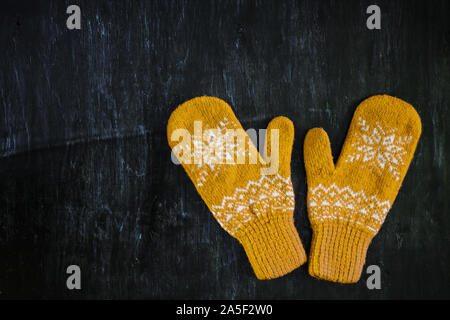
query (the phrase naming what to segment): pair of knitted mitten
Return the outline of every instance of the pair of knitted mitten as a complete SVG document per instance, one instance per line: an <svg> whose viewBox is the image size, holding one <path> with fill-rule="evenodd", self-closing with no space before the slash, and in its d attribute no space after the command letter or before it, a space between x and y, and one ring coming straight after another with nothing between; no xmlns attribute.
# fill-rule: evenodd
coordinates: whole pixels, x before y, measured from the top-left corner
<svg viewBox="0 0 450 320"><path fill-rule="evenodd" d="M258 279L269 279L279 277L293 270L306 262L306 255L293 222L294 196L290 175L290 164L294 133L293 123L285 117L276 117L268 125L264 158L260 155L236 118L229 105L220 99L211 97L199 97L188 101L178 107L171 115L167 128L169 144L217 221L225 230L242 244ZM322 129L315 128L309 131L305 139L304 152L308 186L308 211L313 231L313 239L310 256L309 272L313 277L346 283L357 281L360 276L368 245L379 229L396 195L410 163L421 131L420 119L412 106L396 98L388 96L375 96L366 100L357 108L338 163L334 165L328 137Z"/></svg>

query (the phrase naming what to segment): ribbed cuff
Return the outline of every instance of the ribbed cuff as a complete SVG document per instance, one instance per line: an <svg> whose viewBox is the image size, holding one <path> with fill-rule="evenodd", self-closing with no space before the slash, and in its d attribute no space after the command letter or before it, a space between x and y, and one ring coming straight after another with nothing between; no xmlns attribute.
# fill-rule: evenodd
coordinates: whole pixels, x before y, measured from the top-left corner
<svg viewBox="0 0 450 320"><path fill-rule="evenodd" d="M245 230L239 233L236 237L243 246L257 278L261 280L280 277L294 270L306 262L306 255L297 231L294 225L292 213L287 214L282 213L271 216L270 219L264 220L258 218L252 221L245 226Z"/></svg>
<svg viewBox="0 0 450 320"><path fill-rule="evenodd" d="M366 253L372 238L373 234L342 222L330 222L313 225L313 237L310 254L309 272L311 276L330 281L344 283L353 283L358 281L361 275L362 269L365 263Z"/></svg>

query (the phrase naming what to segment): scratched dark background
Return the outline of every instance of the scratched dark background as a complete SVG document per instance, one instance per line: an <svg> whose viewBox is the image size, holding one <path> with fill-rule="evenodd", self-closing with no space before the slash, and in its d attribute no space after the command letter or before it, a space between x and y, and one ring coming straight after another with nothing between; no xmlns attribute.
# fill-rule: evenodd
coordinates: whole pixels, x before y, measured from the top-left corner
<svg viewBox="0 0 450 320"><path fill-rule="evenodd" d="M5 1L0 6L0 298L88 298L311 299L450 298L449 131L450 66L450 1L172 1ZM295 222L307 252L312 236L305 205L306 187L302 149L305 132L313 126L323 126L329 133L335 155L340 152L354 109L364 99L380 92L397 96L414 105L422 118L423 132L416 154L393 208L368 252L366 265L375 264L381 267L382 290L367 290L365 272L358 284L344 285L312 279L304 266L277 280L257 281L241 246L218 226L182 168L171 163L165 130L170 113L183 101L199 95L213 95L228 101L245 128L265 128L271 118L282 114L293 120L296 130L292 167L296 199ZM82 291L66 290L66 267L72 263L82 267ZM72 3L81 6L81 31L66 29L66 7ZM382 30L366 29L366 9L371 3L381 6Z"/></svg>

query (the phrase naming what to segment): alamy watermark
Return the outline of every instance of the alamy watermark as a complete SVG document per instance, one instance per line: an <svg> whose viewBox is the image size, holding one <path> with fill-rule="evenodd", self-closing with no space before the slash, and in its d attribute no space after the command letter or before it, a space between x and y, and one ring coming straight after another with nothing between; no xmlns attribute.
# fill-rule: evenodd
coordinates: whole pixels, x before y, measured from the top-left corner
<svg viewBox="0 0 450 320"><path fill-rule="evenodd" d="M200 166L206 164L212 166L219 164L231 165L250 164L261 164L261 174L266 175L277 174L279 167L279 129L271 129L268 134L266 129L260 129L257 134L255 129L249 129L245 131L242 129L229 129L225 128L209 129L204 129L202 121L194 121L193 126L193 134L185 128L179 128L174 130L170 136L171 142L178 142L172 149L171 157L173 164L196 164ZM270 143L266 143L266 138L269 138ZM259 146L258 150L255 145Z"/></svg>

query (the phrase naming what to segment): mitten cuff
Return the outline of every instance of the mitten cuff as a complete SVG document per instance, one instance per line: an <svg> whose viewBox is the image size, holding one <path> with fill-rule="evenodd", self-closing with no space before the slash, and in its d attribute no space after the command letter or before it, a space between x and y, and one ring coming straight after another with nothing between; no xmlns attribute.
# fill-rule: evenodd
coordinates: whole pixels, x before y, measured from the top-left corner
<svg viewBox="0 0 450 320"><path fill-rule="evenodd" d="M292 213L287 214L283 213L279 213L267 219L257 218L245 225L244 229L235 236L243 246L257 278L261 280L266 279L273 279L284 275L294 270L306 262L306 255L293 221Z"/></svg>
<svg viewBox="0 0 450 320"><path fill-rule="evenodd" d="M313 238L311 246L309 269L310 275L317 278L330 281L344 283L353 283L358 281L361 275L362 269L365 263L366 253L374 234L343 222L327 222L313 225Z"/></svg>

